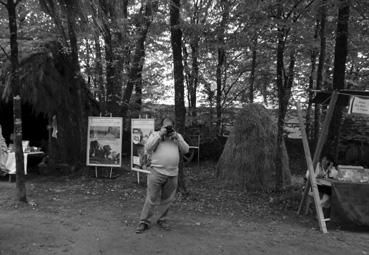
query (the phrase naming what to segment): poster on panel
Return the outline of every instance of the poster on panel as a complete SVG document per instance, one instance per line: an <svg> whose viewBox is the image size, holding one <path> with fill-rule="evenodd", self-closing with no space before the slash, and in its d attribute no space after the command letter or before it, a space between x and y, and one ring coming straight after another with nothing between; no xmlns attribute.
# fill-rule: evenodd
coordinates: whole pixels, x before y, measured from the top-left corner
<svg viewBox="0 0 369 255"><path fill-rule="evenodd" d="M121 167L122 134L122 125L123 119L119 117L89 117L88 122L87 154L87 166L92 166Z"/></svg>
<svg viewBox="0 0 369 255"><path fill-rule="evenodd" d="M355 113L360 114L364 114L368 115L369 113L369 99L367 98L362 98L354 96L351 96L350 101L350 103L348 113L350 114Z"/></svg>
<svg viewBox="0 0 369 255"><path fill-rule="evenodd" d="M154 127L155 123L154 119L132 119L131 126L131 169L135 171L144 172L149 172L150 160L150 155L147 154L145 150L145 144L150 135L154 132Z"/></svg>

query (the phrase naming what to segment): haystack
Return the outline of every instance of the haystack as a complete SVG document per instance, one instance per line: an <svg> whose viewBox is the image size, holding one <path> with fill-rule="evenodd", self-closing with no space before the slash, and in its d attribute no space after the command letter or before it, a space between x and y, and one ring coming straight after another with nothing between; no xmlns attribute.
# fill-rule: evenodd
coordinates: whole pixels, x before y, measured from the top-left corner
<svg viewBox="0 0 369 255"><path fill-rule="evenodd" d="M267 109L263 106L258 104L250 104L240 111L232 131L228 139L217 165L217 174L218 178L243 189L264 191L274 189L275 187L275 177L276 173L275 164L277 132L277 126ZM285 146L283 142L283 158L284 180L285 184L290 184L290 175L288 155Z"/></svg>

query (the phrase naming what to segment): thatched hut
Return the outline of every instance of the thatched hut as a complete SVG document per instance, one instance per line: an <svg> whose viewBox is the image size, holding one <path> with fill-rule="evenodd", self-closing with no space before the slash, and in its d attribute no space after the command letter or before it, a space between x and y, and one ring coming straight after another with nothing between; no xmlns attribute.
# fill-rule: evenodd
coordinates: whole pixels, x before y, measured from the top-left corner
<svg viewBox="0 0 369 255"><path fill-rule="evenodd" d="M81 138L87 136L86 132L81 134L81 130L86 129L85 124L87 116L81 116L79 101L83 107L83 111L87 114L97 108L83 79L80 75L76 75L74 70L72 70L71 58L65 48L57 41L40 42L36 41L20 42L19 56L20 66L19 72L21 88L23 128L24 140L31 140L31 143L40 143L40 141L32 141L34 134L37 138L33 140L46 138L48 146L44 149L48 150L49 157L57 163L66 164L74 166L80 162L84 162L83 148L85 147ZM13 128L12 103L12 94L9 76L10 64L5 57L0 55L1 72L0 77L1 108L0 121L5 129L5 135L9 135ZM57 138L53 137L50 127L52 123L53 115L56 119L57 127ZM77 88L81 91L82 96L79 96Z"/></svg>
<svg viewBox="0 0 369 255"><path fill-rule="evenodd" d="M217 174L218 178L241 188L249 190L270 190L275 188L275 157L277 148L276 144L277 132L277 127L275 122L272 118L270 114L264 106L257 104L249 104L240 111L236 120L232 131L228 139L217 165ZM286 148L283 144L283 160L284 178L285 184L289 184L290 178L289 162Z"/></svg>

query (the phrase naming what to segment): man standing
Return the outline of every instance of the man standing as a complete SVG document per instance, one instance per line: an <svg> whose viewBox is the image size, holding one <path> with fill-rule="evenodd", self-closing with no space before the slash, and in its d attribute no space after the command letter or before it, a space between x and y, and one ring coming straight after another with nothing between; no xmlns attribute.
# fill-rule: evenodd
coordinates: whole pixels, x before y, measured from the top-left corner
<svg viewBox="0 0 369 255"><path fill-rule="evenodd" d="M166 220L166 217L170 206L175 197L178 181L178 166L181 153L187 153L189 150L189 146L184 140L182 136L173 129L174 122L169 118L164 118L160 131L151 134L145 146L147 153L151 154L151 170L147 178L147 193L144 205L140 217L140 222L136 230L136 233L142 233L150 227L154 206L159 206L159 217L157 222L160 227L166 230L171 229Z"/></svg>

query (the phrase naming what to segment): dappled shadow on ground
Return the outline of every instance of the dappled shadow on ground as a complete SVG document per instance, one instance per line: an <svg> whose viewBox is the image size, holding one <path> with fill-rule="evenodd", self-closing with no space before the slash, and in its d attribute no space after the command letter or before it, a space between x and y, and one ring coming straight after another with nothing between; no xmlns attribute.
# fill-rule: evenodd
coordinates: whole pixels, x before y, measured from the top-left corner
<svg viewBox="0 0 369 255"><path fill-rule="evenodd" d="M28 197L31 203L26 205L14 203L15 191L15 183L10 183L5 180L0 182L0 219L2 223L0 230L0 254L219 254L366 254L369 250L367 242L368 234L348 232L331 229L329 234L324 235L319 232L317 222L311 217L301 217L296 215L295 210L296 190L292 188L280 193L251 193L232 189L215 178L214 163L202 163L201 167L193 166L186 168L188 195L178 194L170 215L173 230L169 232L162 231L155 225L148 231L140 236L134 233L145 195L145 178L141 175L141 184L136 183L136 173L127 170L128 166L114 172L120 174L116 179L95 178L93 169L82 176L30 176L27 185Z"/></svg>

